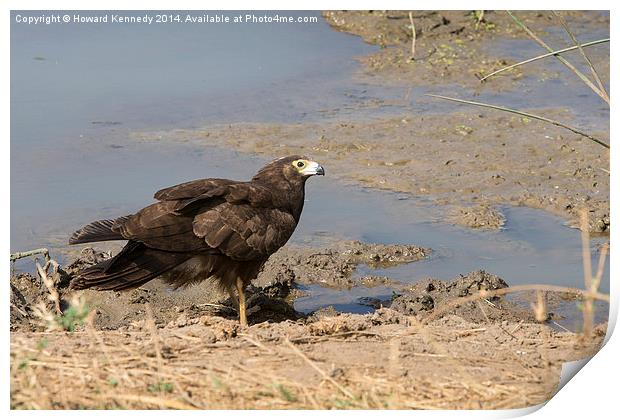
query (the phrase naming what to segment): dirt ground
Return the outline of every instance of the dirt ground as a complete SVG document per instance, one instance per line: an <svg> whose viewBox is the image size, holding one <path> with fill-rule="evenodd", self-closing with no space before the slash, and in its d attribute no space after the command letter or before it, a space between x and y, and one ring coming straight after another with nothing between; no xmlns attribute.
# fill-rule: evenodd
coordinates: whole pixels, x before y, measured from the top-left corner
<svg viewBox="0 0 620 420"><path fill-rule="evenodd" d="M473 409L519 408L546 402L556 390L562 363L593 355L601 345L607 325L598 325L590 341L580 334L552 329L554 305L580 299L573 295L547 294L540 323L532 309L536 296L531 294L486 298L450 307L456 299L510 286L492 273L477 271L452 279L428 279L409 286L388 278L356 278L351 275L359 264L380 267L423 260L433 251L413 245L383 245L340 241L323 248L287 246L274 255L249 290L249 327L239 326L230 299L207 282L174 292L155 281L128 293L85 291L75 296L65 288L76 271L110 256L88 247L60 273L57 283L65 316L56 317L45 287L37 277L23 273L11 277L11 407L18 409L120 408L405 408L422 409L445 408ZM499 229L506 221L497 204L525 205L557 213L576 225L580 208L589 209L591 232L609 233L609 152L566 130L507 114L465 107L459 112L442 115L380 115L363 121L335 119L297 124L247 123L212 125L200 129L133 133L137 141L192 141L270 157L302 152L321 162L331 177L365 186L430 197L451 210L444 213L448 222L481 229ZM482 18L463 12L413 12L417 38L415 60L410 59L412 35L407 12L326 12L324 16L335 29L359 35L366 41L384 48L359 60L364 64L358 78L387 86L402 83L471 85L471 79L509 63L505 58L484 55L484 46L492 39L523 36L503 13L486 12ZM303 285L317 284L338 289L386 283L396 291L390 300L373 302L376 312L367 315L343 314L330 307L307 315L294 310L293 299L304 295ZM609 17L573 11L567 15L570 25L609 25ZM519 14L536 32L554 24L548 12ZM512 90L525 70L517 70L494 82L497 90ZM563 109L531 110L566 122L575 116ZM609 132L593 133L609 141ZM601 74L608 81L608 67ZM403 105L409 98L403 89Z"/></svg>
<svg viewBox="0 0 620 420"><path fill-rule="evenodd" d="M65 288L76 271L109 256L87 247L79 258L64 269L56 283L65 315L55 316L48 292L37 277L22 273L11 279L11 403L13 408L40 409L111 408L518 408L540 403L551 397L557 386L562 363L591 355L601 346L607 325L598 325L592 340L585 340L580 333L559 332L546 321L537 323L528 299L485 298L452 306L453 300L508 287L502 279L480 270L448 281L430 279L411 285L390 284L398 291L389 301L380 302L375 313L360 315L340 313L330 307L308 314L298 313L291 304L300 293L298 286L328 279L330 287L347 287L366 280L350 278L354 267L361 263L383 266L419 260L431 251L412 246L396 246L343 242L324 249L285 248L272 259L255 284L249 288L249 327L240 327L229 299L207 282L172 294L157 283L126 293L87 291L75 293Z"/></svg>
<svg viewBox="0 0 620 420"><path fill-rule="evenodd" d="M426 324L414 317L386 308L369 315L339 314L279 322L264 322L241 328L236 321L212 316L188 317L159 328L148 316L126 328L108 331L87 327L74 332L27 332L11 335L11 406L18 409L134 408L203 409L345 408L486 409L527 407L547 401L556 390L563 361L587 357L597 350L604 335L604 326L598 328L593 342L584 342L575 334L554 332L544 325L526 322L471 323L453 314Z"/></svg>

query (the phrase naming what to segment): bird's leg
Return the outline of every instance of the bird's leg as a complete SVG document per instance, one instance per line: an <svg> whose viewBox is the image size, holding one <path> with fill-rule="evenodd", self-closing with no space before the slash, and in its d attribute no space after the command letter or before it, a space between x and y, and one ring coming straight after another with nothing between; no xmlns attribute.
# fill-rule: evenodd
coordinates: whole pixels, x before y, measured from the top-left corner
<svg viewBox="0 0 620 420"><path fill-rule="evenodd" d="M245 293L244 288L245 290L245 285L243 281L240 277L237 277L236 285L238 294L239 321L242 326L247 326L246 309Z"/></svg>
<svg viewBox="0 0 620 420"><path fill-rule="evenodd" d="M230 284L226 284L226 289L236 310L239 311L239 302L236 295L235 295L232 287Z"/></svg>

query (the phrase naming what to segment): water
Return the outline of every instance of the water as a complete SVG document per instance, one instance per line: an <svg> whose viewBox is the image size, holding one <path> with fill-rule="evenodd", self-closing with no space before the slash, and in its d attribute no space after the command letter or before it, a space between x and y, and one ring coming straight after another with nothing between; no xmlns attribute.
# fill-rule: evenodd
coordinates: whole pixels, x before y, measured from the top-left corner
<svg viewBox="0 0 620 420"><path fill-rule="evenodd" d="M11 252L47 246L55 253L64 253L69 233L90 221L130 213L152 202L153 191L186 180L208 177L247 179L264 163L263 159L193 143L135 142L129 134L144 129L194 128L210 123L245 121L303 121L333 118L366 118L405 112L440 113L455 109L455 105L422 98L422 93L453 91L450 87L415 86L405 95L402 88L375 86L352 80L357 67L355 57L375 50L357 38L333 31L321 18L317 24L273 26L179 25L166 26L20 25L11 23ZM498 232L479 232L442 223L442 209L423 199L338 184L322 178L310 180L303 218L292 240L296 243L321 246L333 239L356 239L369 242L410 243L434 249L428 260L381 270L361 266L354 275L384 275L408 283L427 277L447 279L481 268L500 276L510 284L547 283L578 287L583 286L579 232L565 226L561 219L544 212L527 208L501 207L508 220L505 229ZM296 301L297 310L308 311L331 304L341 311L366 312L372 310L357 300L369 296L385 299L391 295L391 289L357 287L342 292L310 285L307 296ZM526 79L538 97L512 92L493 93L482 89L483 98L515 107L560 105L576 111L595 105L553 85L541 88L538 80ZM609 113L604 113L581 121L604 130L609 126ZM505 41L528 56L531 52L523 41ZM608 268L601 290L609 291ZM460 89L456 93L468 98L475 93ZM17 268L32 268L25 260ZM593 248L603 241L595 239Z"/></svg>
<svg viewBox="0 0 620 420"><path fill-rule="evenodd" d="M320 237L321 230L331 226L332 235L369 242L413 244L432 248L432 254L425 260L388 268L375 269L362 265L354 273L355 277L370 275L388 277L404 283L410 283L430 277L448 280L479 269L498 275L511 285L539 283L584 288L580 231L567 227L562 219L543 211L524 207L501 206L507 221L504 228L495 232L477 231L440 222L441 209L425 200L411 198L404 200L402 194L372 191L322 183L318 180L311 180L308 189L308 201L297 236ZM363 313L369 311L368 306L358 302L360 297L372 297L384 300L391 296L391 290L383 286L375 288L356 287L350 290L335 291L312 285L307 291L309 296L296 300L296 309L307 312L321 308L329 301L336 309ZM596 267L598 256L598 246L605 242L606 238L594 238L591 243L592 265ZM609 294L609 262L607 262L601 291Z"/></svg>
<svg viewBox="0 0 620 420"><path fill-rule="evenodd" d="M217 161L209 161L211 169L206 169L206 162L184 161L184 151L174 148L133 145L126 141L131 129L190 127L207 122L250 121L292 121L313 110L345 104L348 81L356 66L353 56L366 54L374 49L354 37L332 31L317 12L292 13L319 17L319 23L303 25L182 25L160 26L122 25L25 25L14 22L16 14L38 16L40 12L12 12L11 39L11 250L35 247L48 226L73 220L76 210L87 205L90 209L136 207L149 198L140 193L169 184L175 174L198 176L216 175ZM196 163L205 169L190 174L183 169L187 163ZM155 170L163 161L169 166L165 173Z"/></svg>

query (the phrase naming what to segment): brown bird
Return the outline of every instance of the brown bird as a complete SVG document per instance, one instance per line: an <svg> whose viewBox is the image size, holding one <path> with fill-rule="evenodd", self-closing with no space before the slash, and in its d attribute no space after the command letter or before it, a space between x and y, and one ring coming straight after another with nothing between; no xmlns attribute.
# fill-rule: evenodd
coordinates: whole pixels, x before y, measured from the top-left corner
<svg viewBox="0 0 620 420"><path fill-rule="evenodd" d="M245 288L257 275L268 258L286 243L293 233L299 221L304 203L306 179L314 175L325 175L321 165L302 156L288 156L276 160L266 165L248 182L219 179L203 179L188 182L157 191L154 197L158 201L131 215L91 223L74 233L68 243L73 244L113 240L129 240L123 249L113 257L83 270L71 282L72 289L123 290L134 289L159 276L167 283L176 288L214 278L222 289L227 291L238 309L240 323L247 326ZM233 293L235 287L239 298Z"/></svg>

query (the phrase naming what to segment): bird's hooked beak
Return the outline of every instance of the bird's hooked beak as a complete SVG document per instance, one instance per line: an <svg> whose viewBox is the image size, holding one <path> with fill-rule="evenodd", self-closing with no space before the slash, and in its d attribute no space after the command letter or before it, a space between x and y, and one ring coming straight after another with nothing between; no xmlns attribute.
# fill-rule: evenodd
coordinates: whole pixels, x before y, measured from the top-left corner
<svg viewBox="0 0 620 420"><path fill-rule="evenodd" d="M308 164L300 173L303 175L307 176L320 175L324 176L325 174L325 170L319 163L311 161L313 162L308 162Z"/></svg>

